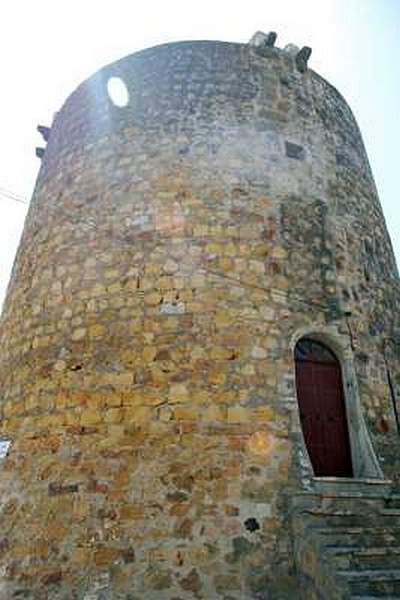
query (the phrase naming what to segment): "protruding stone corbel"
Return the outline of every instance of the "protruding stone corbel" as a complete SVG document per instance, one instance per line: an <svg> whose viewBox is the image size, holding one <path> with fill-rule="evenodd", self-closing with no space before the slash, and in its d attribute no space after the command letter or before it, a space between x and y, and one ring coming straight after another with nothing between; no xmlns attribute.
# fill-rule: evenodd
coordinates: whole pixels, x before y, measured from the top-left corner
<svg viewBox="0 0 400 600"><path fill-rule="evenodd" d="M268 47L273 47L275 44L277 37L277 33L273 31L272 31L267 34L267 37L265 41L265 45Z"/></svg>
<svg viewBox="0 0 400 600"><path fill-rule="evenodd" d="M307 71L308 61L311 55L312 51L313 50L309 47L305 46L301 48L301 50L296 54L295 59L296 65L298 69L301 73L303 73Z"/></svg>
<svg viewBox="0 0 400 600"><path fill-rule="evenodd" d="M273 47L276 41L277 37L277 33L272 31L267 34L258 30L252 37L249 42L249 46L250 45L257 47Z"/></svg>
<svg viewBox="0 0 400 600"><path fill-rule="evenodd" d="M37 131L42 135L43 139L47 142L49 139L51 128L43 125L38 125L37 127Z"/></svg>
<svg viewBox="0 0 400 600"><path fill-rule="evenodd" d="M45 142L48 142L50 136L51 128L43 125L37 125L37 130L41 135ZM44 155L45 151L45 147L36 147L35 152L36 156L40 159L42 159Z"/></svg>

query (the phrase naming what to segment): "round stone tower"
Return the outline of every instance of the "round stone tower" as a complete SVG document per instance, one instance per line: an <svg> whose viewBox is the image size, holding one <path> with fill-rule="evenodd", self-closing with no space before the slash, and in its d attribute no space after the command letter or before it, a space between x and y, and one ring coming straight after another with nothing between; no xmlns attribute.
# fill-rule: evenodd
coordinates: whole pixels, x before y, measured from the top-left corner
<svg viewBox="0 0 400 600"><path fill-rule="evenodd" d="M247 600L297 597L291 521L292 498L324 486L369 480L385 486L397 476L399 451L396 390L399 380L398 332L394 318L400 308L396 266L360 133L347 104L333 87L306 66L310 49L274 48L274 35L257 34L248 45L206 41L168 44L134 54L105 67L80 85L68 98L45 135L48 141L11 278L0 327L1 437L5 456L0 464L1 598L168 600ZM330 350L340 366L350 469L346 478L324 466L318 478L300 411L295 351L302 340ZM127 95L126 102L113 102L108 90L116 77Z"/></svg>

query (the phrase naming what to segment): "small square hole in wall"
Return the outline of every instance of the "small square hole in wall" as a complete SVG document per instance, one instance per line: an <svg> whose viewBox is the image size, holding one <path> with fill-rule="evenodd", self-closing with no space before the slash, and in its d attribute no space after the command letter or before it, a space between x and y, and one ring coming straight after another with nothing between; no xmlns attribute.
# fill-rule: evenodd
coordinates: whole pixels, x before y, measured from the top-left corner
<svg viewBox="0 0 400 600"><path fill-rule="evenodd" d="M0 440L0 460L4 459L7 455L10 447L11 445L11 440L1 439Z"/></svg>
<svg viewBox="0 0 400 600"><path fill-rule="evenodd" d="M305 156L305 151L303 147L299 145L286 141L285 144L286 155L290 158L296 159L299 160L304 160Z"/></svg>

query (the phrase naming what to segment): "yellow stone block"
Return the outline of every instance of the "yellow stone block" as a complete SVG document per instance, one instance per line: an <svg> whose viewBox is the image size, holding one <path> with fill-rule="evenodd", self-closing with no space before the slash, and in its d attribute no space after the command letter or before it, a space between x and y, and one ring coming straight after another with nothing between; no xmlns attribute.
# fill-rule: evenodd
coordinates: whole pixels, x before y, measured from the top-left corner
<svg viewBox="0 0 400 600"><path fill-rule="evenodd" d="M118 282L108 286L107 289L108 293L113 294L120 294L121 292L121 284Z"/></svg>
<svg viewBox="0 0 400 600"><path fill-rule="evenodd" d="M122 395L118 393L114 393L110 392L104 396L104 402L107 407L120 407L122 404Z"/></svg>
<svg viewBox="0 0 400 600"><path fill-rule="evenodd" d="M186 288L181 291L179 295L179 299L182 301L188 301L188 302L193 300L193 293L192 289L190 289Z"/></svg>
<svg viewBox="0 0 400 600"><path fill-rule="evenodd" d="M223 385L226 381L226 374L220 371L214 371L209 374L208 378L208 382L213 385Z"/></svg>
<svg viewBox="0 0 400 600"><path fill-rule="evenodd" d="M125 303L124 300L125 299L121 296L118 296L110 298L109 302L109 306L112 308L116 308L118 309L123 307Z"/></svg>
<svg viewBox="0 0 400 600"><path fill-rule="evenodd" d="M191 397L192 402L197 405L204 405L209 403L210 401L210 390L198 389L197 390L193 390Z"/></svg>
<svg viewBox="0 0 400 600"><path fill-rule="evenodd" d="M104 419L105 423L119 423L123 420L124 416L124 410L121 408L111 408L105 412Z"/></svg>
<svg viewBox="0 0 400 600"><path fill-rule="evenodd" d="M118 386L128 386L133 384L134 377L133 373L125 372L127 373L108 373L104 374L101 378L102 383L107 384Z"/></svg>
<svg viewBox="0 0 400 600"><path fill-rule="evenodd" d="M29 410L31 410L35 408L38 404L38 400L35 395L34 397L32 394L32 396L28 396L26 400L26 408ZM6 404L5 407L7 406Z"/></svg>
<svg viewBox="0 0 400 600"><path fill-rule="evenodd" d="M195 288L199 288L204 287L206 279L205 278L204 274L200 273L195 273L191 278L191 285Z"/></svg>
<svg viewBox="0 0 400 600"><path fill-rule="evenodd" d="M160 392L157 392L157 390L148 390L150 391L146 391L146 393L141 396L141 401L147 406L159 406L159 405L164 403L165 399Z"/></svg>
<svg viewBox="0 0 400 600"><path fill-rule="evenodd" d="M173 279L169 276L161 276L158 281L160 289L168 289L173 287L172 282L173 284Z"/></svg>
<svg viewBox="0 0 400 600"><path fill-rule="evenodd" d="M239 272L243 272L247 270L248 268L247 262L246 260L242 258L237 258L239 259L235 259L235 271Z"/></svg>
<svg viewBox="0 0 400 600"><path fill-rule="evenodd" d="M136 406L134 407L130 407L125 410L125 415L124 420L129 423L137 423L149 421L152 418L153 412L151 408L146 406Z"/></svg>
<svg viewBox="0 0 400 600"><path fill-rule="evenodd" d="M197 420L198 416L198 410L192 407L176 407L174 410L174 419L177 420Z"/></svg>
<svg viewBox="0 0 400 600"><path fill-rule="evenodd" d="M235 404L237 400L237 391L230 389L223 388L221 389L217 389L213 395L211 399L219 404L224 404L229 405Z"/></svg>
<svg viewBox="0 0 400 600"><path fill-rule="evenodd" d="M91 559L91 556L92 552L90 548L82 547L77 547L73 550L71 558L72 562L82 566L82 567L88 565Z"/></svg>
<svg viewBox="0 0 400 600"><path fill-rule="evenodd" d="M92 297L96 297L104 295L106 292L106 290L104 286L100 284L97 284L93 286L90 291L90 296Z"/></svg>
<svg viewBox="0 0 400 600"><path fill-rule="evenodd" d="M220 360L228 360L232 358L233 353L232 349L227 348L222 346L216 346L211 349L210 354L211 359Z"/></svg>
<svg viewBox="0 0 400 600"><path fill-rule="evenodd" d="M11 402L6 402L8 403L4 404L3 410L4 414L5 417L9 417L14 415L18 413L18 410L17 405Z"/></svg>
<svg viewBox="0 0 400 600"><path fill-rule="evenodd" d="M159 415L158 415L160 420L166 422L170 421L173 417L173 411L168 407L161 407L159 411Z"/></svg>
<svg viewBox="0 0 400 600"><path fill-rule="evenodd" d="M65 417L63 413L56 413L51 415L50 416L50 426L55 428L56 427L61 427L65 422Z"/></svg>
<svg viewBox="0 0 400 600"><path fill-rule="evenodd" d="M94 560L96 565L101 566L105 566L114 563L119 557L119 550L112 548L101 548L94 553Z"/></svg>
<svg viewBox="0 0 400 600"><path fill-rule="evenodd" d="M89 409L85 409L81 414L80 419L80 423L84 426L89 426L98 424L101 420L101 416L97 410Z"/></svg>
<svg viewBox="0 0 400 600"><path fill-rule="evenodd" d="M131 321L129 325L129 331L131 334L135 334L141 332L142 330L142 324L140 319L138 318L136 318Z"/></svg>
<svg viewBox="0 0 400 600"><path fill-rule="evenodd" d="M212 254L219 255L223 254L223 246L220 244L213 242L209 243L205 246L205 251L208 253Z"/></svg>
<svg viewBox="0 0 400 600"><path fill-rule="evenodd" d="M119 276L119 272L117 269L111 268L107 268L109 269L105 269L104 274L105 279L115 279Z"/></svg>
<svg viewBox="0 0 400 600"><path fill-rule="evenodd" d="M232 259L225 257L223 257L219 259L218 264L220 269L224 272L228 272L233 271L233 264L234 264Z"/></svg>
<svg viewBox="0 0 400 600"><path fill-rule="evenodd" d="M68 426L74 426L79 424L80 420L80 415L76 412L69 410L68 412L64 413L65 415L65 425Z"/></svg>
<svg viewBox="0 0 400 600"><path fill-rule="evenodd" d="M175 403L186 402L189 398L189 392L185 384L181 383L175 383L170 385L170 387L168 395L168 399L170 403Z"/></svg>
<svg viewBox="0 0 400 600"><path fill-rule="evenodd" d="M271 407L267 406L262 406L264 407L259 407L255 409L253 409L252 414L252 420L267 422L274 420L275 416L275 412Z"/></svg>
<svg viewBox="0 0 400 600"><path fill-rule="evenodd" d="M238 423L250 421L250 417L249 410L243 407L238 406L240 407L228 407L227 412L227 416L228 422L233 423L238 422Z"/></svg>
<svg viewBox="0 0 400 600"><path fill-rule="evenodd" d="M217 327L227 327L233 324L233 319L231 315L230 315L228 311L223 311L225 312L220 312L216 313L215 318L215 323Z"/></svg>
<svg viewBox="0 0 400 600"><path fill-rule="evenodd" d="M246 376L251 376L255 374L255 369L253 365L251 364L247 364L246 366L245 364L241 370L242 374Z"/></svg>
<svg viewBox="0 0 400 600"><path fill-rule="evenodd" d="M107 330L105 326L100 324L94 324L96 325L92 325L89 329L89 336L93 338L96 338L101 337L105 334Z"/></svg>
<svg viewBox="0 0 400 600"><path fill-rule="evenodd" d="M249 396L249 392L246 388L246 390L240 390L239 393L239 401L244 404L247 403Z"/></svg>
<svg viewBox="0 0 400 600"><path fill-rule="evenodd" d="M164 319L160 328L166 331L175 331L180 328L179 327L179 322L177 318L175 317L170 317Z"/></svg>
<svg viewBox="0 0 400 600"><path fill-rule="evenodd" d="M157 354L157 348L149 346L143 348L143 358L146 363L152 362Z"/></svg>
<svg viewBox="0 0 400 600"><path fill-rule="evenodd" d="M125 391L121 394L122 400L122 405L127 407L131 406L135 406L142 405L144 404L144 400L143 402L144 397L140 390L137 390L131 389L126 391Z"/></svg>
<svg viewBox="0 0 400 600"><path fill-rule="evenodd" d="M234 243L230 242L229 243L225 245L224 250L225 255L233 257L234 256L237 254L237 249Z"/></svg>
<svg viewBox="0 0 400 600"><path fill-rule="evenodd" d="M159 305L161 301L163 296L158 292L154 292L152 293L146 294L145 299L144 297L145 304L156 306L154 305Z"/></svg>
<svg viewBox="0 0 400 600"><path fill-rule="evenodd" d="M185 285L185 281L183 277L176 277L176 275L173 279L173 287L178 290L179 290L183 289Z"/></svg>
<svg viewBox="0 0 400 600"><path fill-rule="evenodd" d="M76 329L72 332L71 339L74 341L79 341L83 339L86 335L86 329L84 328L80 328Z"/></svg>
<svg viewBox="0 0 400 600"><path fill-rule="evenodd" d="M157 263L153 263L147 262L145 266L145 268L146 274L151 275L157 275L160 273L161 269L161 265Z"/></svg>
<svg viewBox="0 0 400 600"><path fill-rule="evenodd" d="M282 260L286 258L287 258L287 251L281 246L278 245L274 247L272 251L272 257L278 260Z"/></svg>
<svg viewBox="0 0 400 600"><path fill-rule="evenodd" d="M225 421L227 417L227 411L224 407L216 406L208 406L204 412L203 416L203 420L207 422L218 421Z"/></svg>
<svg viewBox="0 0 400 600"><path fill-rule="evenodd" d="M200 346L194 346L191 351L191 355L192 359L196 360L198 359L205 358L207 355L205 348L204 348Z"/></svg>
<svg viewBox="0 0 400 600"><path fill-rule="evenodd" d="M131 520L140 519L144 517L145 511L144 506L140 504L126 504L121 507L120 516L121 520Z"/></svg>
<svg viewBox="0 0 400 600"><path fill-rule="evenodd" d="M203 313L205 309L204 304L200 302L188 302L186 306L186 312L191 313Z"/></svg>
<svg viewBox="0 0 400 600"><path fill-rule="evenodd" d="M132 278L129 278L126 282L124 286L125 289L131 291L137 291L137 285L138 281L136 276Z"/></svg>
<svg viewBox="0 0 400 600"><path fill-rule="evenodd" d="M195 225L193 229L193 233L195 237L206 237L208 234L208 226L206 225Z"/></svg>
<svg viewBox="0 0 400 600"><path fill-rule="evenodd" d="M104 445L114 447L120 443L125 434L125 428L123 424L110 424L107 428L107 433L108 433L107 437L103 441Z"/></svg>
<svg viewBox="0 0 400 600"><path fill-rule="evenodd" d="M263 275L265 272L265 265L263 261L250 260L249 263L249 267L251 271L257 274Z"/></svg>

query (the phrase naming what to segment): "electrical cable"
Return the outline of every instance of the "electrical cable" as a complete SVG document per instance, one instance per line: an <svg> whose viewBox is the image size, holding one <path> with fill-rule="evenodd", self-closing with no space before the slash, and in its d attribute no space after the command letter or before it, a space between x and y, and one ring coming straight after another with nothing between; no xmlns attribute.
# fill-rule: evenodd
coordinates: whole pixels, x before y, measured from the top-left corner
<svg viewBox="0 0 400 600"><path fill-rule="evenodd" d="M5 188L1 187L0 188L0 196L6 199L25 204L27 204L27 202L24 198Z"/></svg>

